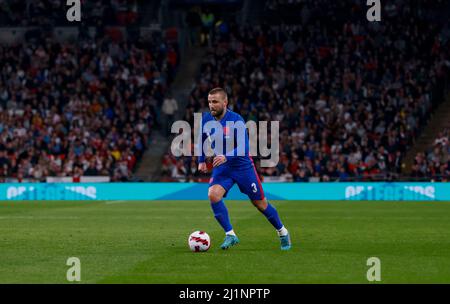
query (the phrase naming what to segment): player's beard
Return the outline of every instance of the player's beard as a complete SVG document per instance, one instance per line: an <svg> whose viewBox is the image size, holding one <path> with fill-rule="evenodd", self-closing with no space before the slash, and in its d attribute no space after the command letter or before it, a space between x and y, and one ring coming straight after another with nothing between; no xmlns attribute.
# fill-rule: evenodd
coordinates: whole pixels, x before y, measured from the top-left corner
<svg viewBox="0 0 450 304"><path fill-rule="evenodd" d="M214 115L212 110L211 112L211 115L216 118L221 117L222 113L223 115L224 110L225 109L221 108L223 109L215 110Z"/></svg>

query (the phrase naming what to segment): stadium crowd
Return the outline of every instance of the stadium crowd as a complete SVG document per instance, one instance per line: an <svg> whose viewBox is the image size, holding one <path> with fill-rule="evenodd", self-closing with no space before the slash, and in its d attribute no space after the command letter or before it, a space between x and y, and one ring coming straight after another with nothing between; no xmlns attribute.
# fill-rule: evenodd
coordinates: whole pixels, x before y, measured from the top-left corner
<svg viewBox="0 0 450 304"><path fill-rule="evenodd" d="M67 24L66 13L70 6L66 5L66 1L58 0L0 0L0 26L44 26L49 25L51 26ZM138 6L137 0L88 0L90 1L81 0L82 14L82 20L85 25L98 25L100 23L104 25L128 25L137 22L139 17L137 10Z"/></svg>
<svg viewBox="0 0 450 304"><path fill-rule="evenodd" d="M446 3L442 1L427 1L419 8L406 3L385 5L382 23L362 21L365 9L353 1L326 1L305 1L303 9L299 10L304 16L292 24L284 24L275 19L261 26L240 26L230 23L229 31L216 31L212 46L203 60L200 74L190 96L184 120L193 122L193 112L208 112L207 93L213 87L224 87L229 94L230 108L243 116L245 121L280 121L280 161L275 167L257 169L265 180L310 181L395 179L402 171L403 157L429 118L429 114L443 98L442 84L449 71L449 36L440 22L428 22ZM201 176L197 171L196 157L177 158L167 153L162 161L166 180L175 179L188 181ZM298 7L304 1L268 1L277 4L268 7L275 11L281 2L284 10L289 3Z"/></svg>
<svg viewBox="0 0 450 304"><path fill-rule="evenodd" d="M28 179L42 181L48 176L71 177L76 181L82 176L109 176L112 181L125 181L131 179L131 173L150 141L149 137L157 121L165 94L173 79L178 60L178 45L174 42L168 42L156 32L150 40L133 42L125 41L114 41L107 36L94 40L79 40L75 43L59 43L50 38L11 46L0 46L0 179L13 178L20 180Z"/></svg>

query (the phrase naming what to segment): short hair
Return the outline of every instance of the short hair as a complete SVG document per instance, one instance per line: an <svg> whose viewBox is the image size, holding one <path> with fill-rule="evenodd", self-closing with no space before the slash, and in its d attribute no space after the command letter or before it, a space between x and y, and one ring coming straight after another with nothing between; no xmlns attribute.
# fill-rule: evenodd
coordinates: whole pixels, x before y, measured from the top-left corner
<svg viewBox="0 0 450 304"><path fill-rule="evenodd" d="M210 95L218 94L219 93L223 95L226 100L228 100L228 97L226 91L222 88L218 87L213 89L209 92L209 96Z"/></svg>

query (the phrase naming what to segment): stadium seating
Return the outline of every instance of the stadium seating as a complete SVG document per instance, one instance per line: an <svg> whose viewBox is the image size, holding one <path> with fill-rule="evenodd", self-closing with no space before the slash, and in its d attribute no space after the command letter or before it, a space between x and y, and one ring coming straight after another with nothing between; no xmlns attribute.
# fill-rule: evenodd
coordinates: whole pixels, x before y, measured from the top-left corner
<svg viewBox="0 0 450 304"><path fill-rule="evenodd" d="M42 41L9 46L0 46L0 179L4 181L12 180L25 181L43 181L48 177L69 177L78 182L81 176L109 176L112 181L126 181L132 178L131 174L150 142L149 138L158 118L158 110L173 79L177 61L176 42L167 43L160 34L155 34L150 42L114 42L107 36L94 40L79 40L75 43L60 43L48 38Z"/></svg>
<svg viewBox="0 0 450 304"><path fill-rule="evenodd" d="M66 12L68 8L66 1L56 0L49 0L45 1L41 0L26 1L20 0L10 0L8 1L0 1L0 26L37 26L48 25L55 26L68 24L66 17ZM83 21L85 25L98 25L100 23L104 25L118 25L125 26L137 22L139 16L136 11L137 5L137 0L112 0L108 1L98 0L90 0L88 1L81 1Z"/></svg>
<svg viewBox="0 0 450 304"><path fill-rule="evenodd" d="M257 168L266 181L309 181L390 180L401 178L403 157L430 117L430 113L440 101L436 97L436 84L445 78L449 70L449 38L440 22L427 22L437 16L444 2L427 1L420 9L408 3L386 5L386 16L382 23L361 22L362 7L354 1L337 1L321 6L324 1L269 1L267 6L272 15L277 15L277 9L289 10L289 5L300 6L303 17L289 20L273 20L260 26L238 26L230 23L230 31L225 33L216 31L212 46L204 58L200 74L190 97L185 119L192 122L192 113L207 111L207 92L211 87L222 86L229 92L230 108L241 114L245 120L280 120L280 142L281 152L280 161L275 168ZM206 179L196 171L195 158L177 159L168 153L164 158L165 181L171 179L187 181L197 178Z"/></svg>

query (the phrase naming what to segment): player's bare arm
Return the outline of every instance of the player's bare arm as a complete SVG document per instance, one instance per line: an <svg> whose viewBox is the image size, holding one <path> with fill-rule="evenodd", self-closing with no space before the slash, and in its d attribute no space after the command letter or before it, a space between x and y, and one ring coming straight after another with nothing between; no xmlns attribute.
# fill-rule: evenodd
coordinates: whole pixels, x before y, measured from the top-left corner
<svg viewBox="0 0 450 304"><path fill-rule="evenodd" d="M213 167L217 167L226 162L227 161L225 156L223 155L219 155L215 157L214 156L213 163Z"/></svg>
<svg viewBox="0 0 450 304"><path fill-rule="evenodd" d="M203 173L207 173L208 169L207 171L207 167L206 163L199 163L198 167L198 171L202 172Z"/></svg>

